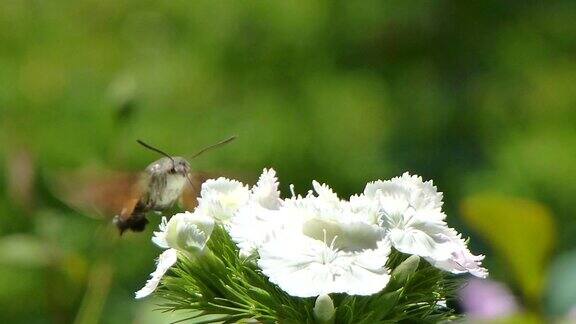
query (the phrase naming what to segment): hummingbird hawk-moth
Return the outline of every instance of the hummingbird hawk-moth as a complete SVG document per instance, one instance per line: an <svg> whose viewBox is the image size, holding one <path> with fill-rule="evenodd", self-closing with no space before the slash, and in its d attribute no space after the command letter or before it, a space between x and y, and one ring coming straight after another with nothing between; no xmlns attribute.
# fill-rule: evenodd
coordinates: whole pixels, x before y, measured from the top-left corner
<svg viewBox="0 0 576 324"><path fill-rule="evenodd" d="M162 151L139 140L137 141L141 145L164 156L152 163L147 167L132 191L132 197L126 203L119 214L115 216L113 221L122 234L125 230L131 230L136 232L143 231L148 221L145 215L150 212L161 212L173 206L176 201L181 197L186 184L195 187L190 177L191 168L189 163L185 158L177 156L171 156ZM204 148L192 156L191 159L195 158L206 151L225 144L237 138L233 136L225 140Z"/></svg>
<svg viewBox="0 0 576 324"><path fill-rule="evenodd" d="M141 141L137 142L145 147L164 156L151 163L143 172L137 173L88 169L72 172L58 173L48 179L52 189L56 196L68 205L86 215L105 219L114 216L113 222L122 234L127 230L138 232L143 230L148 222L146 215L152 212L160 213L170 208L178 201L184 210L193 210L197 204L197 198L201 185L205 180L224 175L220 172L201 172L191 169L189 161L209 150L234 140L237 137L233 136L227 139L204 148L188 159L177 156L172 156Z"/></svg>

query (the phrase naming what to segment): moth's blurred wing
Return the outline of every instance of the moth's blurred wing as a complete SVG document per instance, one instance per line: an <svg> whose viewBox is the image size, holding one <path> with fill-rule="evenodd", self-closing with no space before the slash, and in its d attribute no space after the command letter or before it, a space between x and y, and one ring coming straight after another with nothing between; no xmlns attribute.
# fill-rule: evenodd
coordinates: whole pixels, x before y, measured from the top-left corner
<svg viewBox="0 0 576 324"><path fill-rule="evenodd" d="M197 199L199 196L202 183L208 179L208 178L204 176L204 173L198 172L191 172L188 176L191 183L186 183L183 189L179 202L180 205L184 210L191 211L199 204Z"/></svg>
<svg viewBox="0 0 576 324"><path fill-rule="evenodd" d="M136 213L140 213L145 212L143 203L148 200L148 186L147 188L148 175L144 174L141 174L129 189L130 191L128 196L124 202L122 203L120 211L113 215L119 215L120 219L125 220L131 217Z"/></svg>
<svg viewBox="0 0 576 324"><path fill-rule="evenodd" d="M109 218L122 213L130 213L135 207L140 196L142 196L143 188L139 180L139 175L134 173L107 171L83 170L82 171L62 172L52 175L49 179L49 187L56 197L70 207L88 216L99 218Z"/></svg>
<svg viewBox="0 0 576 324"><path fill-rule="evenodd" d="M180 204L184 210L192 211L198 204L198 198L200 194L202 184L207 180L212 178L216 178L220 176L220 174L213 172L204 172L194 171L189 174L189 178L191 183L187 183L184 189L180 198Z"/></svg>
<svg viewBox="0 0 576 324"><path fill-rule="evenodd" d="M146 217L146 212L150 209L148 208L149 196L149 190L148 185L150 178L148 174L144 172L140 177L136 183L132 186L129 198L125 201L119 214L114 217L113 222L120 232L121 236L127 229L135 232L140 232L144 230L148 221Z"/></svg>

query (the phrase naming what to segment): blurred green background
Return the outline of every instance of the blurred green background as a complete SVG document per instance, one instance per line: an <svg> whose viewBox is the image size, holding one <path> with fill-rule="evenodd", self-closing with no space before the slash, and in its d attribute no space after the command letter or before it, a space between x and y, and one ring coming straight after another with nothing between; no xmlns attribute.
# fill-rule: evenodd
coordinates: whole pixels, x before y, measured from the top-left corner
<svg viewBox="0 0 576 324"><path fill-rule="evenodd" d="M133 294L147 279L159 250L148 241L157 217L142 235L127 234L119 240L111 228L110 219L69 207L59 190L63 181L80 191L91 184L79 176L77 170L140 171L158 156L139 147L134 140L140 137L171 153L184 156L235 133L240 137L235 143L194 160L194 169L237 174L252 182L263 167L275 167L285 190L293 182L299 192L306 192L313 178L331 184L342 196L361 191L368 180L390 178L408 170L434 180L444 194L449 223L471 237L472 251L485 254L492 279L506 283L517 297L524 315L534 319L562 319L576 303L576 201L576 1L298 1L0 0L0 306L0 323L156 323L168 320L154 310L156 301L134 301Z"/></svg>

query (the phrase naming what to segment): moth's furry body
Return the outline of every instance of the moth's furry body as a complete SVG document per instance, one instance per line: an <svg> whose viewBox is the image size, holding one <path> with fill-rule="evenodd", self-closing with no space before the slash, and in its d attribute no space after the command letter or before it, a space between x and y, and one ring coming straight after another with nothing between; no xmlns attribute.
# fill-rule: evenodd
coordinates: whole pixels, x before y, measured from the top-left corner
<svg viewBox="0 0 576 324"><path fill-rule="evenodd" d="M121 233L128 229L135 231L142 231L148 222L146 218L146 214L151 211L161 212L169 208L179 199L188 180L190 169L190 163L181 157L164 157L152 163L147 167L140 180L134 189L134 197L122 211L121 214L115 217L115 223Z"/></svg>
<svg viewBox="0 0 576 324"><path fill-rule="evenodd" d="M151 205L151 209L161 211L171 207L175 201L179 198L187 181L185 176L169 174L162 180L150 184L155 187L151 192L149 199Z"/></svg>
<svg viewBox="0 0 576 324"><path fill-rule="evenodd" d="M190 167L187 161L179 156L174 158L176 166L174 170L172 168L172 162L167 158L163 158L153 163L146 168L146 173L149 183L149 187L146 203L151 210L161 211L171 207L180 196L187 181L187 175L190 171Z"/></svg>

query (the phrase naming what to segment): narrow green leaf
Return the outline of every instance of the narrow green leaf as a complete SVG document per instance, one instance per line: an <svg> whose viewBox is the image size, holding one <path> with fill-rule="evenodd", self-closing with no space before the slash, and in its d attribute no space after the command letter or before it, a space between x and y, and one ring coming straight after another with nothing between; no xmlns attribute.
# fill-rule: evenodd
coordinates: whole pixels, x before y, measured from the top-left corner
<svg viewBox="0 0 576 324"><path fill-rule="evenodd" d="M401 297L403 293L403 288L398 289L398 290L388 293L383 294L374 299L370 304L370 308L372 308L374 313L373 314L375 320L378 321L386 318L386 316L397 304Z"/></svg>

